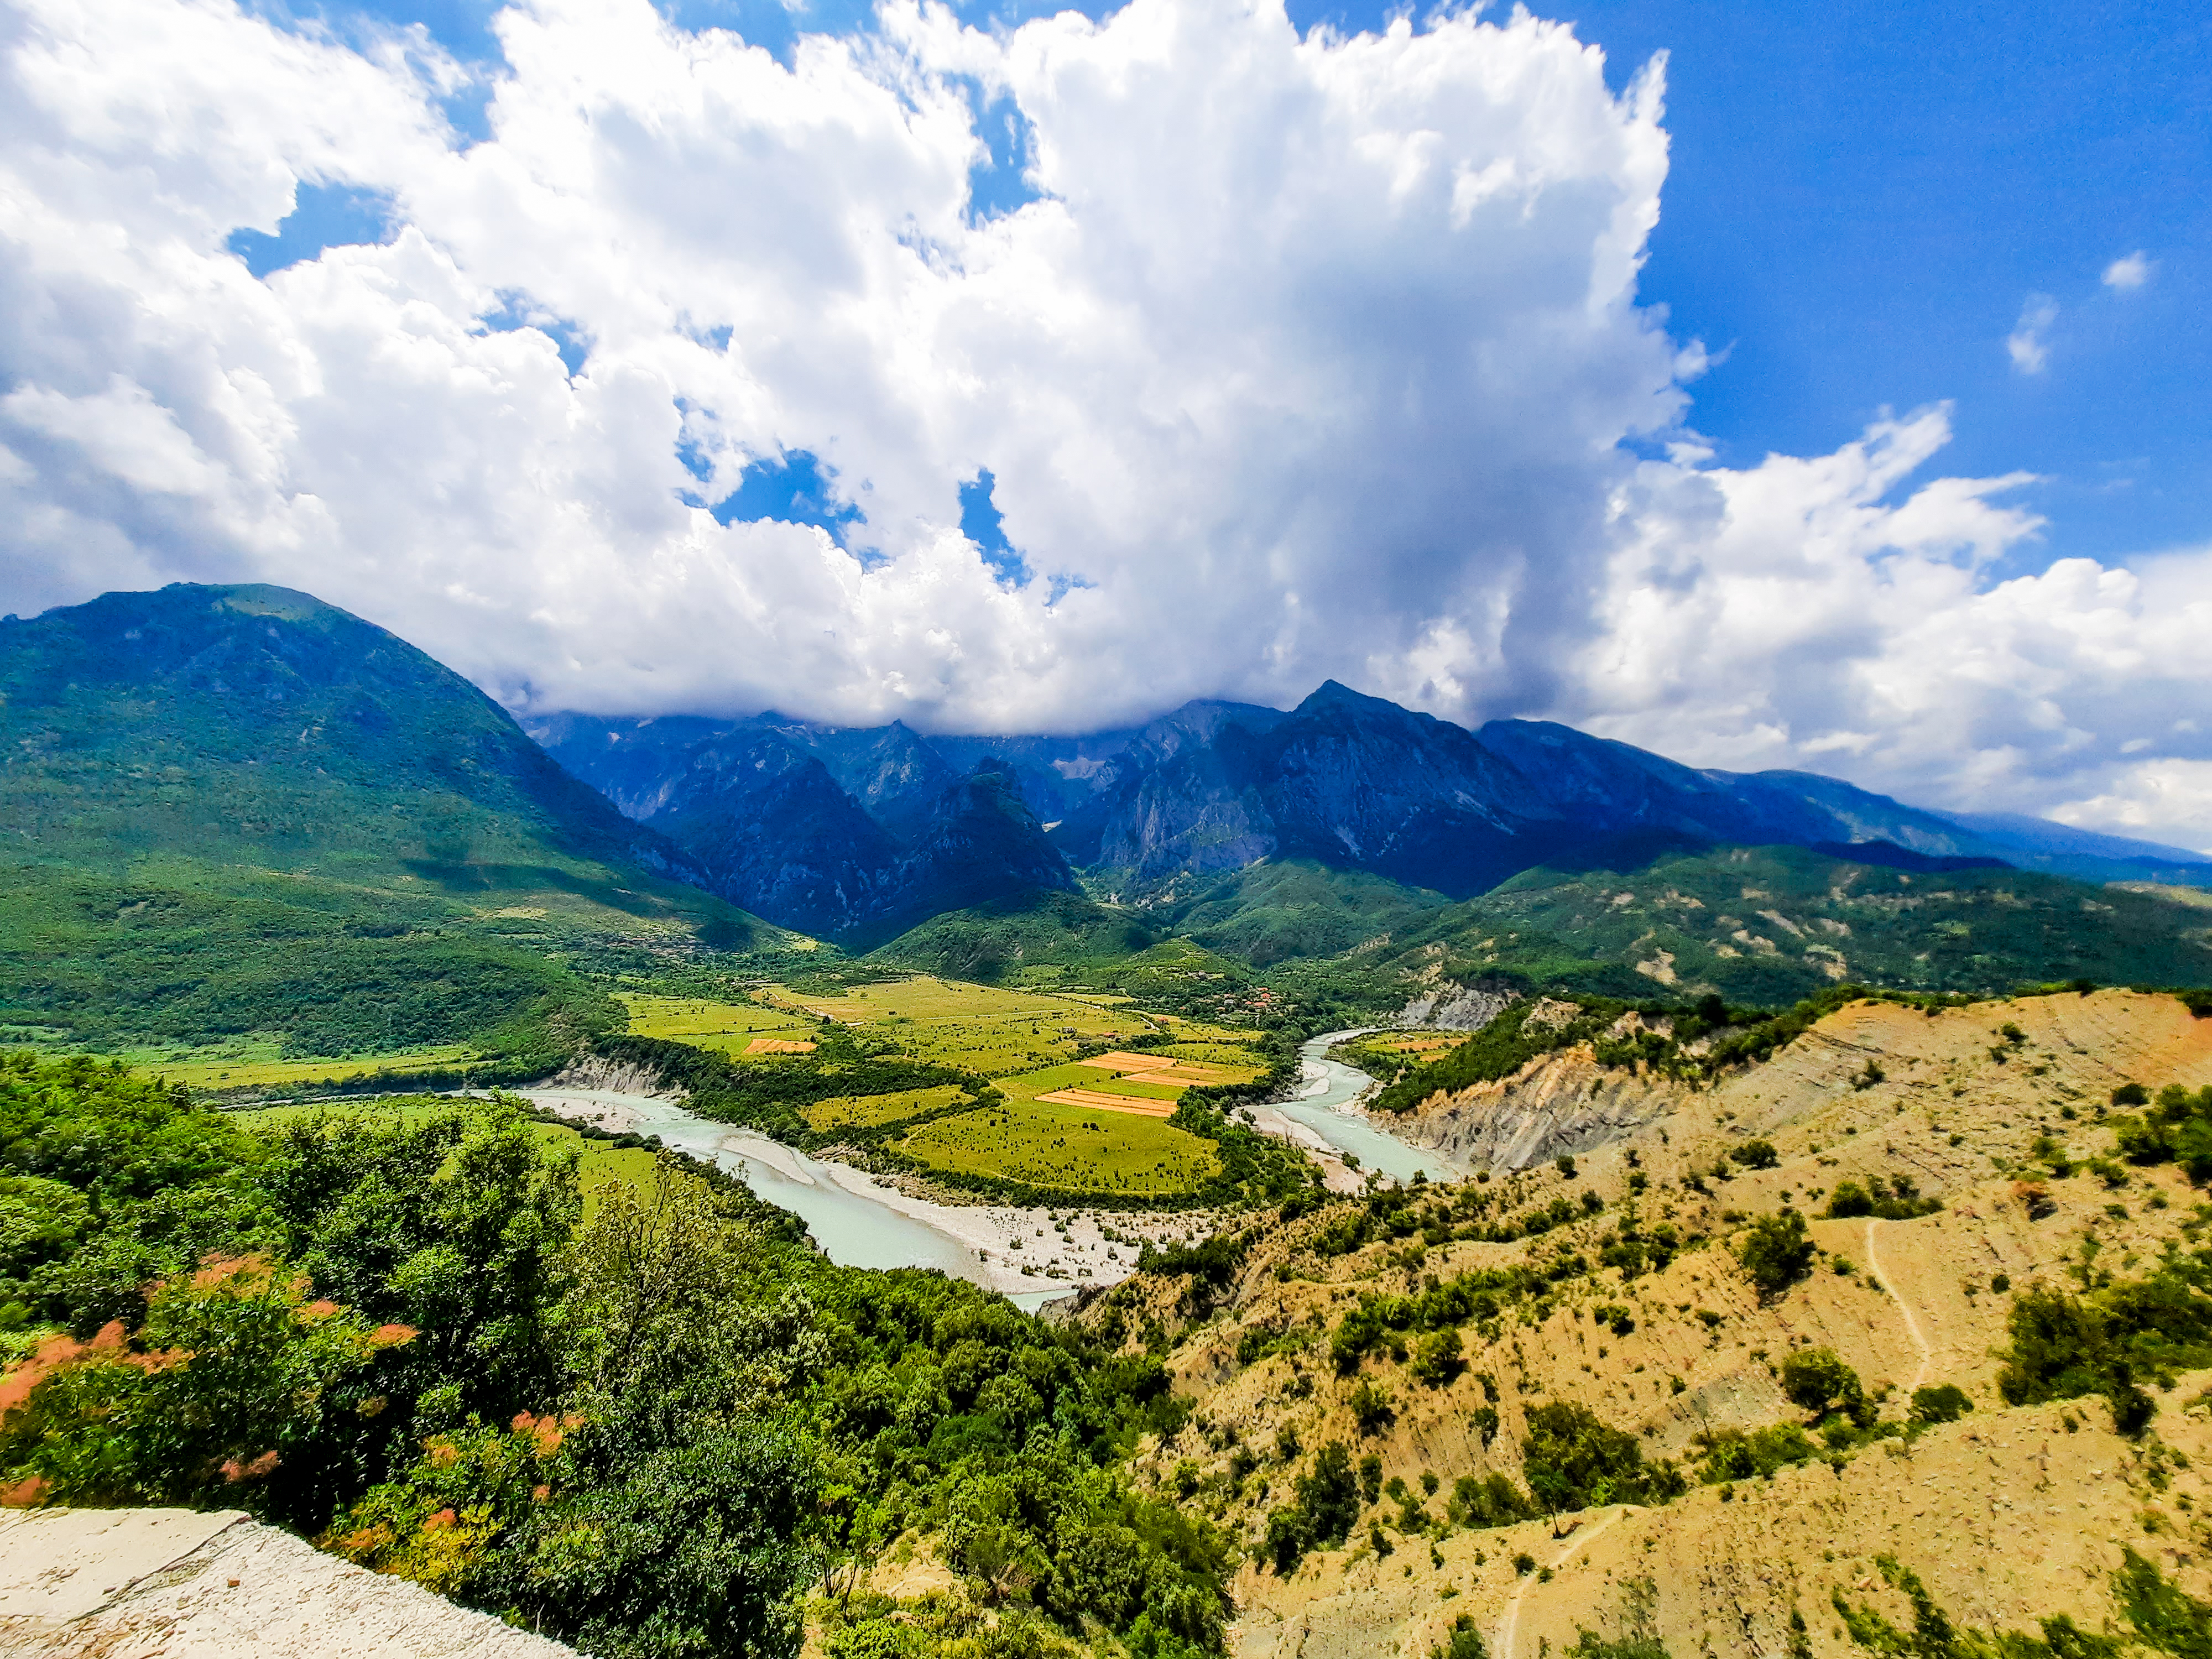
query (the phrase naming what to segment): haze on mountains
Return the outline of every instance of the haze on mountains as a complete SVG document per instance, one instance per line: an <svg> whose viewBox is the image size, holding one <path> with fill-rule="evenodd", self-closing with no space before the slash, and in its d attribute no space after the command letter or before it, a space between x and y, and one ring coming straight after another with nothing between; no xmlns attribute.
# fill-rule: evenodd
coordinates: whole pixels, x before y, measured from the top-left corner
<svg viewBox="0 0 2212 1659"><path fill-rule="evenodd" d="M989 901L999 915L1039 898L1085 890L1168 931L1186 907L1206 913L1208 943L1238 939L1262 957L1333 953L1431 908L1474 897L1534 869L1632 871L1726 847L1795 847L1830 860L1927 872L2024 871L2100 883L2212 884L2212 865L2183 849L2087 834L2041 820L1960 817L1925 811L1814 774L1700 771L1551 723L1493 720L1474 732L1328 682L1291 712L1212 701L1194 702L1140 728L1065 738L925 737L905 726L830 728L769 713L737 723L687 717L615 720L565 714L528 726L574 774L694 854L720 896L779 923L860 945L878 944L924 917ZM1251 902L1220 900L1247 871L1283 864L1311 866L1341 918L1302 940L1252 938ZM937 965L976 970L979 957L951 954L942 929L908 947ZM1080 927L1084 912L1062 902L1044 907L1060 927ZM951 848L956 823L994 831ZM1054 951L1048 927L1020 951ZM960 897L956 871L966 869L972 896Z"/></svg>

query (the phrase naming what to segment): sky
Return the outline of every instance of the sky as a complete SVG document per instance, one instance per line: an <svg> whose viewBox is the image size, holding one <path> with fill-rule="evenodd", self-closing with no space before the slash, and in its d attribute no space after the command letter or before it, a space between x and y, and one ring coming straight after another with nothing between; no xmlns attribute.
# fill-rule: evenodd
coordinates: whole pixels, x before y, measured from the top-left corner
<svg viewBox="0 0 2212 1659"><path fill-rule="evenodd" d="M1784 8L1667 3L1411 13L1248 0L1135 0L1119 9L763 0L427 0L366 8L152 0L0 0L0 605L20 613L173 580L284 582L392 627L520 711L791 713L942 730L1095 730L1210 695L1288 705L1328 677L1455 719L1552 717L1703 765L1816 769L1939 808L2028 811L2212 851L2212 338L2203 325L2212 255L2212 26L2173 6Z"/></svg>

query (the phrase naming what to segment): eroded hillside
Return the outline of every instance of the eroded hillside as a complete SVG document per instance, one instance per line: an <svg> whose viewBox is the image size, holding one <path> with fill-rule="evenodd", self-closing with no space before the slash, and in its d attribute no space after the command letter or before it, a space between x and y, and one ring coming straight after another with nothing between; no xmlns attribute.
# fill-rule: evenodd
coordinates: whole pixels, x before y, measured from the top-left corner
<svg viewBox="0 0 2212 1659"><path fill-rule="evenodd" d="M1925 1011L1887 1002L1844 1006L1762 1063L1705 1085L1600 1070L1588 1046L1542 1057L1508 1079L1423 1103L1415 1132L1461 1154L1571 1151L1565 1161L1273 1218L1211 1251L1164 1261L1081 1316L1159 1350L1195 1407L1183 1429L1141 1449L1138 1477L1234 1528L1245 1547L1231 1650L1249 1658L1450 1651L1458 1619L1502 1659L1650 1630L1676 1654L1856 1651L1836 1594L1877 1644L1863 1607L1910 1631L1913 1583L1960 1628L2029 1632L2062 1613L2092 1632L2120 1617L2117 1573L2169 1612L2206 1596L2212 1347L2206 1205L2181 1164L2115 1156L2133 1091L2212 1085L2212 1025L2171 998L2106 990ZM2030 1353L2017 1344L2024 1319L2046 1339ZM2154 1133L2133 1143L2138 1158L2160 1158Z"/></svg>

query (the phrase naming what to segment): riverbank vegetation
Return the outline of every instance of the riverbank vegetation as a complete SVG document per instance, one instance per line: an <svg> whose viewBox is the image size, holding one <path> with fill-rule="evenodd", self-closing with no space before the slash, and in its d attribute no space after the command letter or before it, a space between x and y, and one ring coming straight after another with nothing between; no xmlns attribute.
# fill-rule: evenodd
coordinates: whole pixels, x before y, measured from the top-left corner
<svg viewBox="0 0 2212 1659"><path fill-rule="evenodd" d="M509 1104L423 1103L404 1113L293 1115L260 1133L116 1066L15 1054L0 1061L0 1310L14 1365L0 1394L0 1481L9 1502L222 1504L310 1534L339 1553L605 1655L794 1654L810 1594L838 1654L912 1651L916 1616L856 1593L856 1570L893 1549L931 1551L970 1587L931 1615L963 1626L981 1656L1072 1653L1078 1640L1169 1656L1218 1651L1231 1550L1214 1532L1130 1486L1120 1466L1139 1435L1175 1426L1182 1411L1156 1358L1109 1352L959 1280L837 1269L795 1237L786 1217L664 1158L649 1181L611 1183L586 1220L576 1157Z"/></svg>

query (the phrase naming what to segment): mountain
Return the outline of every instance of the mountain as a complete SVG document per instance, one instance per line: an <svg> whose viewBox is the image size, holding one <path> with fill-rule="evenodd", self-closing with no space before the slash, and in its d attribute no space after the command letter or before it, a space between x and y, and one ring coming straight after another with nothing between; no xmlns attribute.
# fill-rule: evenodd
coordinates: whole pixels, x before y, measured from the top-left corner
<svg viewBox="0 0 2212 1659"><path fill-rule="evenodd" d="M1507 981L1630 998L1719 993L1733 1003L1780 1006L1844 982L1990 995L2025 984L2087 980L2103 984L2191 985L2212 979L2212 933L2204 913L2154 893L2089 889L2076 882L1978 860L1921 855L1886 841L1815 849L1784 844L1745 848L1657 840L1616 843L1614 859L1527 870L1483 895L1409 919L1364 958L1366 969L1400 980Z"/></svg>
<svg viewBox="0 0 2212 1659"><path fill-rule="evenodd" d="M2082 830L2043 819L2017 814L1947 814L1950 821L1969 831L2001 856L2018 866L2097 882L2142 881L2187 886L2212 887L2212 859L2185 848Z"/></svg>
<svg viewBox="0 0 2212 1659"><path fill-rule="evenodd" d="M772 729L747 726L698 742L684 750L684 769L650 792L658 806L650 823L687 851L706 872L706 884L729 902L810 933L834 936L873 912L901 855L896 842L837 782L820 760L797 750Z"/></svg>
<svg viewBox="0 0 2212 1659"><path fill-rule="evenodd" d="M1035 854L993 840L896 878L879 851L874 881L838 877L816 850L863 842L860 813L910 854L949 781L985 763L1007 778L1061 856L1109 906L1133 907L1146 927L1181 927L1212 948L1249 950L1266 960L1342 951L1377 933L1401 932L1425 908L1475 898L1530 871L1635 870L1636 860L1718 848L1800 848L1853 866L1934 872L2011 867L2088 881L2212 885L2212 860L2037 820L1936 813L1815 773L1701 769L1553 722L1499 719L1473 731L1329 681L1290 712L1218 700L1194 702L1139 728L1079 738L921 735L903 726L839 729L769 714L716 726L677 720L605 722L560 715L534 727L564 765L708 863L717 890L778 920L854 938L939 894L967 890L1000 898L1024 889ZM688 757L708 732L765 732L820 761L845 799L816 790L819 825L785 804L772 836L843 908L800 905L775 884L723 870L742 836L704 840L694 823L664 817ZM1291 884L1229 878L1284 865L1311 872ZM1077 930L1085 939L1105 923L1092 917ZM1003 917L977 922L1000 938Z"/></svg>
<svg viewBox="0 0 2212 1659"><path fill-rule="evenodd" d="M1030 767L980 751L986 739L927 740L901 723L872 729L811 724L770 711L739 722L687 717L617 720L562 714L533 722L533 731L560 764L694 858L709 890L779 924L849 944L881 941L934 915L980 904L1021 904L1036 896L1078 892L1066 859L1048 839L1029 796L1042 792L1052 805L1065 779L1033 790L1038 756L1066 757L1050 744L1018 744ZM956 769L944 750L969 763Z"/></svg>
<svg viewBox="0 0 2212 1659"><path fill-rule="evenodd" d="M620 1014L556 959L570 951L645 934L732 945L767 938L750 919L685 884L702 878L690 857L570 777L477 688L388 632L303 594L276 587L173 585L0 623L0 842L8 865L0 918L0 1022L88 1039L204 1042L261 1032L291 1051L325 1054L476 1041L533 1008L603 1023Z"/></svg>

